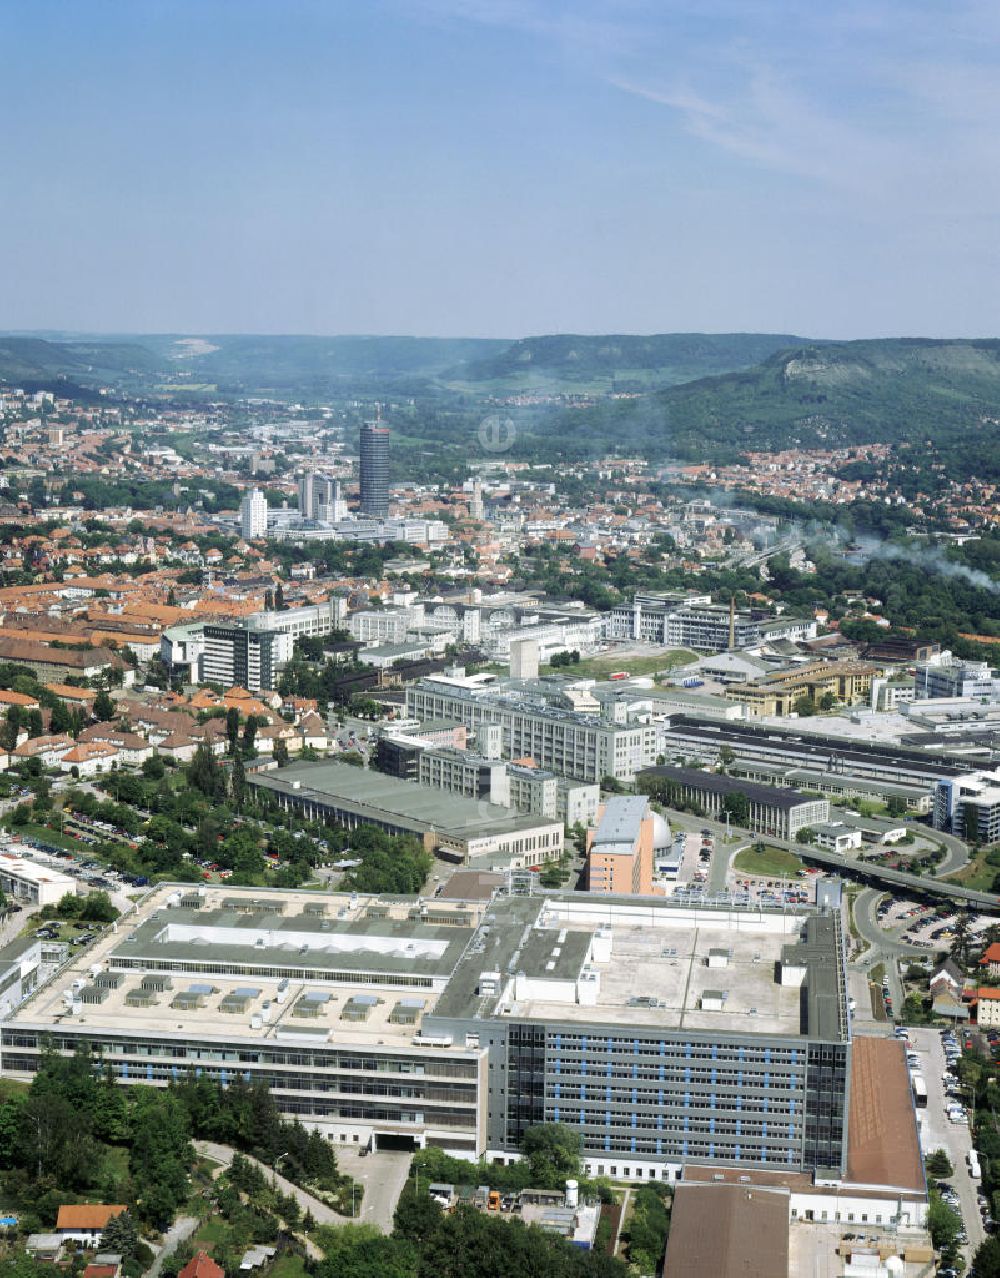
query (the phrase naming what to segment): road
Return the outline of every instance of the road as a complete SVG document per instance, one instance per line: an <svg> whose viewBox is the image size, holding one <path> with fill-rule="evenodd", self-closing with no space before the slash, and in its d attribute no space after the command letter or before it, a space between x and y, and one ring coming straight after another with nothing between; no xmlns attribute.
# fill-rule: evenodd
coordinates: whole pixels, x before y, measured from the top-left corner
<svg viewBox="0 0 1000 1278"><path fill-rule="evenodd" d="M918 946L902 940L900 934L906 931L906 923L892 930L885 930L878 923L876 916L877 903L887 893L877 888L866 888L859 893L855 901L854 912L855 925L862 940L881 954L897 958L908 957L923 959L931 957L937 952L945 952L945 946Z"/></svg>
<svg viewBox="0 0 1000 1278"><path fill-rule="evenodd" d="M945 832L935 830L926 836L944 845L946 849L946 855L944 859L936 869L936 877L942 877L956 873L967 865L970 859L968 846L961 840L955 836Z"/></svg>
<svg viewBox="0 0 1000 1278"><path fill-rule="evenodd" d="M318 1223L335 1225L352 1223L351 1218L338 1213L324 1203L276 1172L270 1167L249 1156L247 1160L258 1166L270 1180L274 1181L284 1194L293 1196L305 1212L307 1209ZM207 1141L194 1141L194 1146L198 1152L226 1167L231 1164L235 1152L232 1147L219 1143Z"/></svg>
<svg viewBox="0 0 1000 1278"><path fill-rule="evenodd" d="M144 1278L157 1278L164 1261L177 1247L194 1233L199 1223L198 1218L189 1216L180 1216L174 1222L164 1236L163 1242L154 1260L145 1274Z"/></svg>
<svg viewBox="0 0 1000 1278"><path fill-rule="evenodd" d="M916 897L938 897L951 901L965 902L987 913L1000 913L1000 897L994 894L970 890L955 884L933 878L890 869L782 839L767 837L768 843L794 852L808 862L837 871L846 877L858 878L880 885L885 889L900 887Z"/></svg>
<svg viewBox="0 0 1000 1278"><path fill-rule="evenodd" d="M974 891L930 876L922 876L895 870L772 836L765 836L732 827L731 834L739 836L740 842L727 846L732 849L763 838L770 845L793 852L807 862L837 871L844 876L863 879L887 889L901 887L917 897L936 897L968 903L983 912L1000 913L1000 898L994 894ZM717 855L728 847L720 841L727 831L725 824L668 809L667 814L671 827L688 830L708 828L716 835L717 854L713 858L707 889L711 892L724 890L730 856L725 858ZM935 831L933 836L948 845L949 853L944 865L948 873L955 873L964 863L961 856L969 857L961 841Z"/></svg>
<svg viewBox="0 0 1000 1278"><path fill-rule="evenodd" d="M360 1183L363 1189L360 1214L354 1218L340 1214L266 1165L250 1158L284 1193L293 1195L304 1210L308 1210L319 1224L336 1224L364 1223L376 1226L385 1235L392 1231L395 1208L409 1173L411 1155L407 1153L382 1151L363 1156L356 1149L336 1148L338 1169ZM235 1151L227 1145L205 1141L195 1141L195 1149L227 1168L230 1164Z"/></svg>
<svg viewBox="0 0 1000 1278"><path fill-rule="evenodd" d="M358 1149L338 1147L336 1151L338 1166L341 1171L363 1184L364 1194L359 1220L363 1223L374 1225L384 1234L392 1232L394 1211L409 1174L412 1155L404 1152L376 1151L363 1156Z"/></svg>
<svg viewBox="0 0 1000 1278"><path fill-rule="evenodd" d="M981 1243L985 1236L976 1196L976 1184L968 1174L966 1156L972 1146L970 1127L965 1124L952 1124L945 1111L946 1100L942 1075L947 1071L940 1030L925 1028L910 1028L907 1033L919 1057L920 1068L927 1085L928 1103L926 1110L918 1111L922 1124L922 1147L925 1154L939 1148L944 1148L954 1169L953 1177L948 1178L958 1194L963 1221L969 1238L969 1246L963 1250L967 1261Z"/></svg>

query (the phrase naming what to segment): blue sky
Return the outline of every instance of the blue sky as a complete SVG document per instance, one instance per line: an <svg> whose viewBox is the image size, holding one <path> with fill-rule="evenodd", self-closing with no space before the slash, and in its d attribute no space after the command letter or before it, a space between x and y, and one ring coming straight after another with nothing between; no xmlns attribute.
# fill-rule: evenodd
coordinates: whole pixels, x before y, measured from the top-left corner
<svg viewBox="0 0 1000 1278"><path fill-rule="evenodd" d="M386 333L504 336L551 332L762 330L821 336L1000 335L1000 5L983 0L515 0L12 0L0 5L0 328L207 332Z"/></svg>

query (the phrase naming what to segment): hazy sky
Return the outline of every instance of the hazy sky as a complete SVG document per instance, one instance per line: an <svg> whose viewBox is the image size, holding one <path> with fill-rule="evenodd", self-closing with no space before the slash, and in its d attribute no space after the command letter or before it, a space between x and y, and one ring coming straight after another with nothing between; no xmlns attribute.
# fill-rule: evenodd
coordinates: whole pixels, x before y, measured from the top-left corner
<svg viewBox="0 0 1000 1278"><path fill-rule="evenodd" d="M512 336L557 331L767 330L820 336L1000 334L1000 7L993 0L323 0L6 0L0 7L0 328L202 332L397 333Z"/></svg>

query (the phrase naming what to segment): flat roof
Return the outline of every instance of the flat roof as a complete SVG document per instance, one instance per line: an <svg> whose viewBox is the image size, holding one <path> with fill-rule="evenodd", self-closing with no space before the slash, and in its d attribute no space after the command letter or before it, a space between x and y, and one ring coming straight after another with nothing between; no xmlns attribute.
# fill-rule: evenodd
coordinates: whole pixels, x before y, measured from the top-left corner
<svg viewBox="0 0 1000 1278"><path fill-rule="evenodd" d="M269 772L248 775L248 784L299 800L308 800L337 807L374 822L383 822L420 833L434 830L461 841L551 827L562 823L542 817L521 815L514 810L391 777L375 771L332 762L298 763Z"/></svg>
<svg viewBox="0 0 1000 1278"><path fill-rule="evenodd" d="M841 1041L847 1030L839 933L834 916L776 911L719 911L674 905L669 898L613 897L592 898L567 893L560 896L497 899L486 916L486 925L469 947L436 1005L435 1018L475 1018L500 1015L525 1020L612 1027L767 1034ZM779 963L790 958L807 969L803 986L780 984ZM584 970L597 976L595 1002L577 1002L575 985ZM598 929L611 941L611 960L596 959L594 943ZM702 1009L702 999L715 989L724 995L722 1010ZM493 973L499 978L499 993L481 994L483 975ZM730 957L726 968L708 968L709 955L724 949Z"/></svg>
<svg viewBox="0 0 1000 1278"><path fill-rule="evenodd" d="M806 911L698 907L639 897L590 898L577 894L501 895L456 901L273 889L160 885L113 931L71 955L69 964L18 1007L11 1022L45 1029L57 1024L142 1037L253 1041L295 1036L304 1041L379 1040L406 1045L426 1022L425 1034L452 1034L451 1022L503 1017L615 1029L834 1038L842 1025L832 1010L843 1004L842 967L835 917ZM100 1003L81 1003L78 991L111 971L125 977ZM805 988L779 983L779 964L789 955L806 967ZM169 989L152 989L149 1003L135 999L145 977L169 978ZM703 1010L702 999L712 989L724 995L722 1011ZM414 1012L418 1023L398 1024L391 1018L398 1002ZM709 968L709 955L724 949L729 957L725 968ZM595 993L594 1002L577 1002L581 976ZM342 1016L347 1006L367 1009L360 1022Z"/></svg>
<svg viewBox="0 0 1000 1278"><path fill-rule="evenodd" d="M648 799L641 796L613 796L606 800L603 813L593 839L592 850L631 852L640 836L642 821L649 809Z"/></svg>
<svg viewBox="0 0 1000 1278"><path fill-rule="evenodd" d="M903 1044L895 1039L859 1036L854 1038L851 1057L850 1098L848 1129L847 1180L858 1184L885 1186L920 1193L927 1192L909 1076Z"/></svg>
<svg viewBox="0 0 1000 1278"><path fill-rule="evenodd" d="M788 1278L790 1198L788 1190L741 1183L682 1182L676 1188L672 1207L663 1278L692 1278L697 1274L708 1278Z"/></svg>

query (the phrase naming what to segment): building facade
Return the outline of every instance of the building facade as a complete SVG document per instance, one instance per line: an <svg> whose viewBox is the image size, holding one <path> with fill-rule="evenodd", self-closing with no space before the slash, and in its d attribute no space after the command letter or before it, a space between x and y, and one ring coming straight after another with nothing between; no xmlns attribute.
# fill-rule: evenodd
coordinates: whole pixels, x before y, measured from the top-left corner
<svg viewBox="0 0 1000 1278"><path fill-rule="evenodd" d="M469 1159L518 1157L525 1131L541 1122L563 1122L579 1132L587 1174L672 1181L689 1164L808 1173L832 1182L844 1176L850 1037L842 939L838 912L692 907L650 898L498 894L486 902L405 899L179 886L160 887L144 901L124 936L110 933L37 990L0 1024L3 1073L30 1078L50 1048L66 1054L88 1044L121 1082L163 1086L194 1073L226 1083L236 1077L265 1083L279 1108L338 1142L394 1149L433 1145Z"/></svg>
<svg viewBox="0 0 1000 1278"><path fill-rule="evenodd" d="M385 519L389 512L389 428L378 423L365 423L360 429L360 459L359 468L360 490L360 513L371 518Z"/></svg>
<svg viewBox="0 0 1000 1278"><path fill-rule="evenodd" d="M267 532L267 519L268 511L267 502L263 492L258 489L252 489L243 496L240 506L240 530L242 538L249 540L264 537Z"/></svg>

